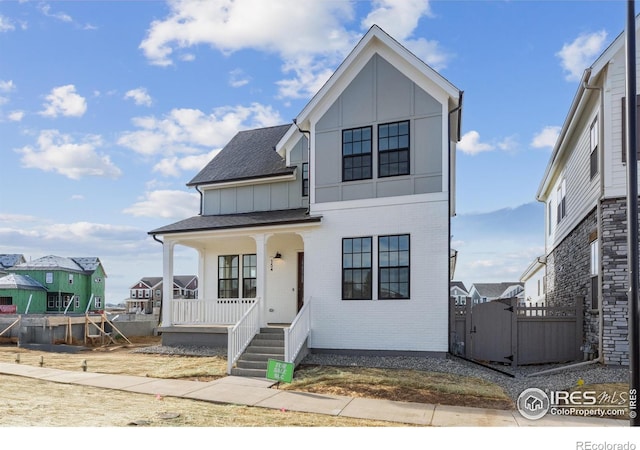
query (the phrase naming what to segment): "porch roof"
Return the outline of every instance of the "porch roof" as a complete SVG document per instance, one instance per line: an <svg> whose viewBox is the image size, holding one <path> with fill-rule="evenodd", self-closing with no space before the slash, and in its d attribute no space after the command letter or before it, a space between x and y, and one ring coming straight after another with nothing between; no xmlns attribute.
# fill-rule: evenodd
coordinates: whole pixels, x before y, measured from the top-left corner
<svg viewBox="0 0 640 450"><path fill-rule="evenodd" d="M195 216L148 232L151 235L213 230L260 227L265 226L308 223L321 221L322 216L312 216L308 214L306 208L299 208L297 209L253 212L236 214Z"/></svg>

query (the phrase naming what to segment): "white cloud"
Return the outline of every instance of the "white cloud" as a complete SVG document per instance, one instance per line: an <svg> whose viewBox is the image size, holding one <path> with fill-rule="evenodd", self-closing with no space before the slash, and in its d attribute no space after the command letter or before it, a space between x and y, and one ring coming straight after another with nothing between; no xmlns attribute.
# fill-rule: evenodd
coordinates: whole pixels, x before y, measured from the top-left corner
<svg viewBox="0 0 640 450"><path fill-rule="evenodd" d="M100 136L87 136L79 143L75 142L70 135L62 134L56 130L43 130L38 137L36 147L26 146L15 151L22 155L21 159L22 167L38 169L49 172L53 171L72 179L80 179L86 177L97 177L118 178L121 174L121 170L112 163L109 156L100 153L96 150L103 145Z"/></svg>
<svg viewBox="0 0 640 450"><path fill-rule="evenodd" d="M15 30L15 27L9 18L5 17L7 16L0 15L0 32L7 32Z"/></svg>
<svg viewBox="0 0 640 450"><path fill-rule="evenodd" d="M25 114L24 111L21 111L17 110L15 111L11 111L7 116L10 121L16 122L20 122L23 118Z"/></svg>
<svg viewBox="0 0 640 450"><path fill-rule="evenodd" d="M153 167L153 172L158 172L165 176L170 176L177 177L181 176L182 171L197 171L201 169L219 153L220 149L216 149L208 153L204 153L199 155L192 155L180 158L176 156L163 159Z"/></svg>
<svg viewBox="0 0 640 450"><path fill-rule="evenodd" d="M280 0L276 3L262 0L176 0L170 3L170 11L166 18L152 22L140 47L150 63L162 66L172 65L185 49L199 45L207 45L226 54L248 48L278 55L283 61L282 69L288 78L279 82L279 97L304 98L313 95L328 78L337 64L343 59L361 37L359 33L348 30L345 25L355 18L354 2L305 2L303 8L298 0ZM399 1L373 1L372 11L361 24L366 29L375 21L436 69L443 68L448 58L435 41L411 37L421 17L430 16L429 3L422 0Z"/></svg>
<svg viewBox="0 0 640 450"><path fill-rule="evenodd" d="M73 19L67 14L63 12L51 12L51 6L45 3L41 3L38 7L42 14L49 17L65 22L73 22Z"/></svg>
<svg viewBox="0 0 640 450"><path fill-rule="evenodd" d="M83 200L85 199L84 195L80 194L75 194L71 196L71 200Z"/></svg>
<svg viewBox="0 0 640 450"><path fill-rule="evenodd" d="M157 190L146 192L145 196L128 208L123 211L124 213L139 217L148 217L170 219L182 219L197 215L199 211L199 205L200 199L198 194L175 190Z"/></svg>
<svg viewBox="0 0 640 450"><path fill-rule="evenodd" d="M6 81L4 80L0 80L0 92L5 92L5 93L13 91L15 89L15 85L13 81L11 80Z"/></svg>
<svg viewBox="0 0 640 450"><path fill-rule="evenodd" d="M480 142L480 136L478 132L474 130L468 132L463 135L460 141L457 145L457 148L466 154L475 155L479 153L494 150L495 147L491 144Z"/></svg>
<svg viewBox="0 0 640 450"><path fill-rule="evenodd" d="M44 105L44 110L40 112L41 115L49 117L57 117L58 115L80 117L86 112L87 106L85 98L76 93L76 89L74 85L67 85L54 88L46 98L47 101Z"/></svg>
<svg viewBox="0 0 640 450"><path fill-rule="evenodd" d="M562 67L567 73L565 77L567 81L579 81L585 69L590 66L593 61L601 52L604 47L607 36L606 31L602 30L598 32L587 34L582 34L569 44L565 43L560 51L555 54L560 58Z"/></svg>
<svg viewBox="0 0 640 450"><path fill-rule="evenodd" d="M557 126L546 126L539 132L534 136L532 141L531 146L535 148L553 148L558 138L561 127Z"/></svg>
<svg viewBox="0 0 640 450"><path fill-rule="evenodd" d="M177 154L200 154L204 151L209 151L213 148L219 148L228 142L239 130L277 125L283 122L279 114L270 107L255 103L247 107L241 106L215 108L211 114L206 114L196 109L175 109L161 119L151 116L134 118L133 122L140 130L125 133L118 139L118 144L131 149L140 154L150 156L159 154L168 157Z"/></svg>
<svg viewBox="0 0 640 450"><path fill-rule="evenodd" d="M124 97L126 99L131 99L138 105L151 106L153 102L151 97L145 88L138 88L127 91Z"/></svg>
<svg viewBox="0 0 640 450"><path fill-rule="evenodd" d="M251 78L247 75L246 75L242 69L235 69L229 72L229 85L232 87L241 87L248 84Z"/></svg>

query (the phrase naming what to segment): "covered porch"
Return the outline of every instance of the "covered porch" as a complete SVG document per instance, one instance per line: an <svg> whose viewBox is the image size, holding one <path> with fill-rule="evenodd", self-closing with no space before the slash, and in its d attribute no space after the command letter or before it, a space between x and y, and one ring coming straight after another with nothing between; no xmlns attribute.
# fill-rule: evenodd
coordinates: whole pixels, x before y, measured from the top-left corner
<svg viewBox="0 0 640 450"><path fill-rule="evenodd" d="M165 345L195 345L227 347L230 361L240 354L262 327L275 326L289 329L303 310L304 305L308 302L304 294L304 255L305 241L309 239L313 228L318 226L321 218L304 215L295 223L266 223L262 226L209 227L205 230L184 229L179 231L159 233L163 247L163 295L160 332ZM174 253L178 246L190 247L197 252L199 286L197 299L175 298L169 281L174 277Z"/></svg>

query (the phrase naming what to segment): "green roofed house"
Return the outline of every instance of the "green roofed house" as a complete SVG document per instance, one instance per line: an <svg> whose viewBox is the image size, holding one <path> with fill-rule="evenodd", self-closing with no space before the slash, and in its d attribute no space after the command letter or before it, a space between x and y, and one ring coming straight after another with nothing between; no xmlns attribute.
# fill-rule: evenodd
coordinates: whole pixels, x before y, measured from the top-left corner
<svg viewBox="0 0 640 450"><path fill-rule="evenodd" d="M105 282L106 274L100 260L96 257L62 257L50 255L30 261L21 263L7 269L8 274L0 278L0 305L13 305L17 314L32 313L36 314L55 313L82 313L104 309Z"/></svg>

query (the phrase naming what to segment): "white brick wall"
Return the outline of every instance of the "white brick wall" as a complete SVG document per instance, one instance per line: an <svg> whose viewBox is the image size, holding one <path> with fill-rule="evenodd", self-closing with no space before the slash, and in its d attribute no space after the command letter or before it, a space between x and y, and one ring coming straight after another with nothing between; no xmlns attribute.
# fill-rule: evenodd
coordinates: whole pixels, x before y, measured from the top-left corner
<svg viewBox="0 0 640 450"><path fill-rule="evenodd" d="M424 351L446 352L448 339L448 298L449 292L448 269L449 260L448 243L448 202L445 194L398 197L395 201L400 203L374 206L370 203L359 201L324 204L313 209L312 213L323 215L322 226L313 232L305 242L306 265L305 296L312 296L312 335L310 344L312 348L366 350ZM377 300L377 235L410 234L411 251L410 300ZM373 300L342 300L341 286L342 278L342 237L373 236L372 286Z"/></svg>

